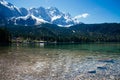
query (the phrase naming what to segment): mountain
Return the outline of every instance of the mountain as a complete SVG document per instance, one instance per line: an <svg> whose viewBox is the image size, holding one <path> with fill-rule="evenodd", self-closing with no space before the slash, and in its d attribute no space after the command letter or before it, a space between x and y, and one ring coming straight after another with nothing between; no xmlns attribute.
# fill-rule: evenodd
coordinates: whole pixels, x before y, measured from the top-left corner
<svg viewBox="0 0 120 80"><path fill-rule="evenodd" d="M22 8L18 8L12 4L4 0L0 0L0 20L1 24L0 25L4 24L8 24L9 26L9 24L20 25L40 25L42 22L43 20L43 24L45 22L50 22L48 23L55 24L61 26L69 26L77 24L79 24L78 20L75 20L68 12L67 14L60 11L55 7L43 8L45 7L33 8L27 9L23 7Z"/></svg>
<svg viewBox="0 0 120 80"><path fill-rule="evenodd" d="M68 26L77 24L78 21L77 21L73 19L72 18L70 14L68 13L66 14L60 11L55 7L51 7L44 9L46 8L40 7L38 8L33 8L29 10L30 12L30 13L39 18L41 18L51 23L63 26Z"/></svg>

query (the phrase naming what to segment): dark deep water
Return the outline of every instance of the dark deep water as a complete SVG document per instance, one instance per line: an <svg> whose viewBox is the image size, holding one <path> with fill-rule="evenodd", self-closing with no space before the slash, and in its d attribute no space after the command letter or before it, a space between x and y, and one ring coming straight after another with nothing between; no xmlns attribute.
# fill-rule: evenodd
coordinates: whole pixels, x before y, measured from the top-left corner
<svg viewBox="0 0 120 80"><path fill-rule="evenodd" d="M13 44L10 46L8 46L0 47L0 80L86 80L120 80L120 43L91 43L71 44L58 44L60 45L55 44L51 44L45 45L37 43L38 44Z"/></svg>

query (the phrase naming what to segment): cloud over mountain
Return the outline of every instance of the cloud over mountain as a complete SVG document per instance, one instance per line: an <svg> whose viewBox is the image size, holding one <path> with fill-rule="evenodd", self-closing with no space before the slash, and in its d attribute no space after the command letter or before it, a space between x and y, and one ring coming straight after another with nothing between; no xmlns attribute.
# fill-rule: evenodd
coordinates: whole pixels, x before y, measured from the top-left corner
<svg viewBox="0 0 120 80"><path fill-rule="evenodd" d="M84 13L79 15L78 15L74 17L75 19L86 18L90 15L88 13Z"/></svg>

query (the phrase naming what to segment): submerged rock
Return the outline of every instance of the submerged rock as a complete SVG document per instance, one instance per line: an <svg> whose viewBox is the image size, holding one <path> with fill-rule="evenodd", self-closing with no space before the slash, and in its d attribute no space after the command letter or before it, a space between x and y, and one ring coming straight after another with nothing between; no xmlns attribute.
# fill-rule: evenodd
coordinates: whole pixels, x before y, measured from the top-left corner
<svg viewBox="0 0 120 80"><path fill-rule="evenodd" d="M104 70L108 69L106 68L108 67L97 67L97 69Z"/></svg>
<svg viewBox="0 0 120 80"><path fill-rule="evenodd" d="M88 73L96 73L96 70L92 70L94 71L88 71Z"/></svg>
<svg viewBox="0 0 120 80"><path fill-rule="evenodd" d="M110 63L114 63L114 60L112 59L108 59L104 60L99 60L99 62L105 62Z"/></svg>

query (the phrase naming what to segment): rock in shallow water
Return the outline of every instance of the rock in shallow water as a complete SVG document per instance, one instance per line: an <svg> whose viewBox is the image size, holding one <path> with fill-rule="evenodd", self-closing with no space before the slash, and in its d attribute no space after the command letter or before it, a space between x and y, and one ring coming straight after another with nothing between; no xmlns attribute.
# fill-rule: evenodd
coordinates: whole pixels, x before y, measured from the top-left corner
<svg viewBox="0 0 120 80"><path fill-rule="evenodd" d="M97 69L104 70L108 69L106 68L108 67L97 67Z"/></svg>
<svg viewBox="0 0 120 80"><path fill-rule="evenodd" d="M92 70L94 71L88 71L88 73L96 73L96 70Z"/></svg>
<svg viewBox="0 0 120 80"><path fill-rule="evenodd" d="M112 59L106 59L104 60L99 60L99 62L103 62L112 63L116 62Z"/></svg>

